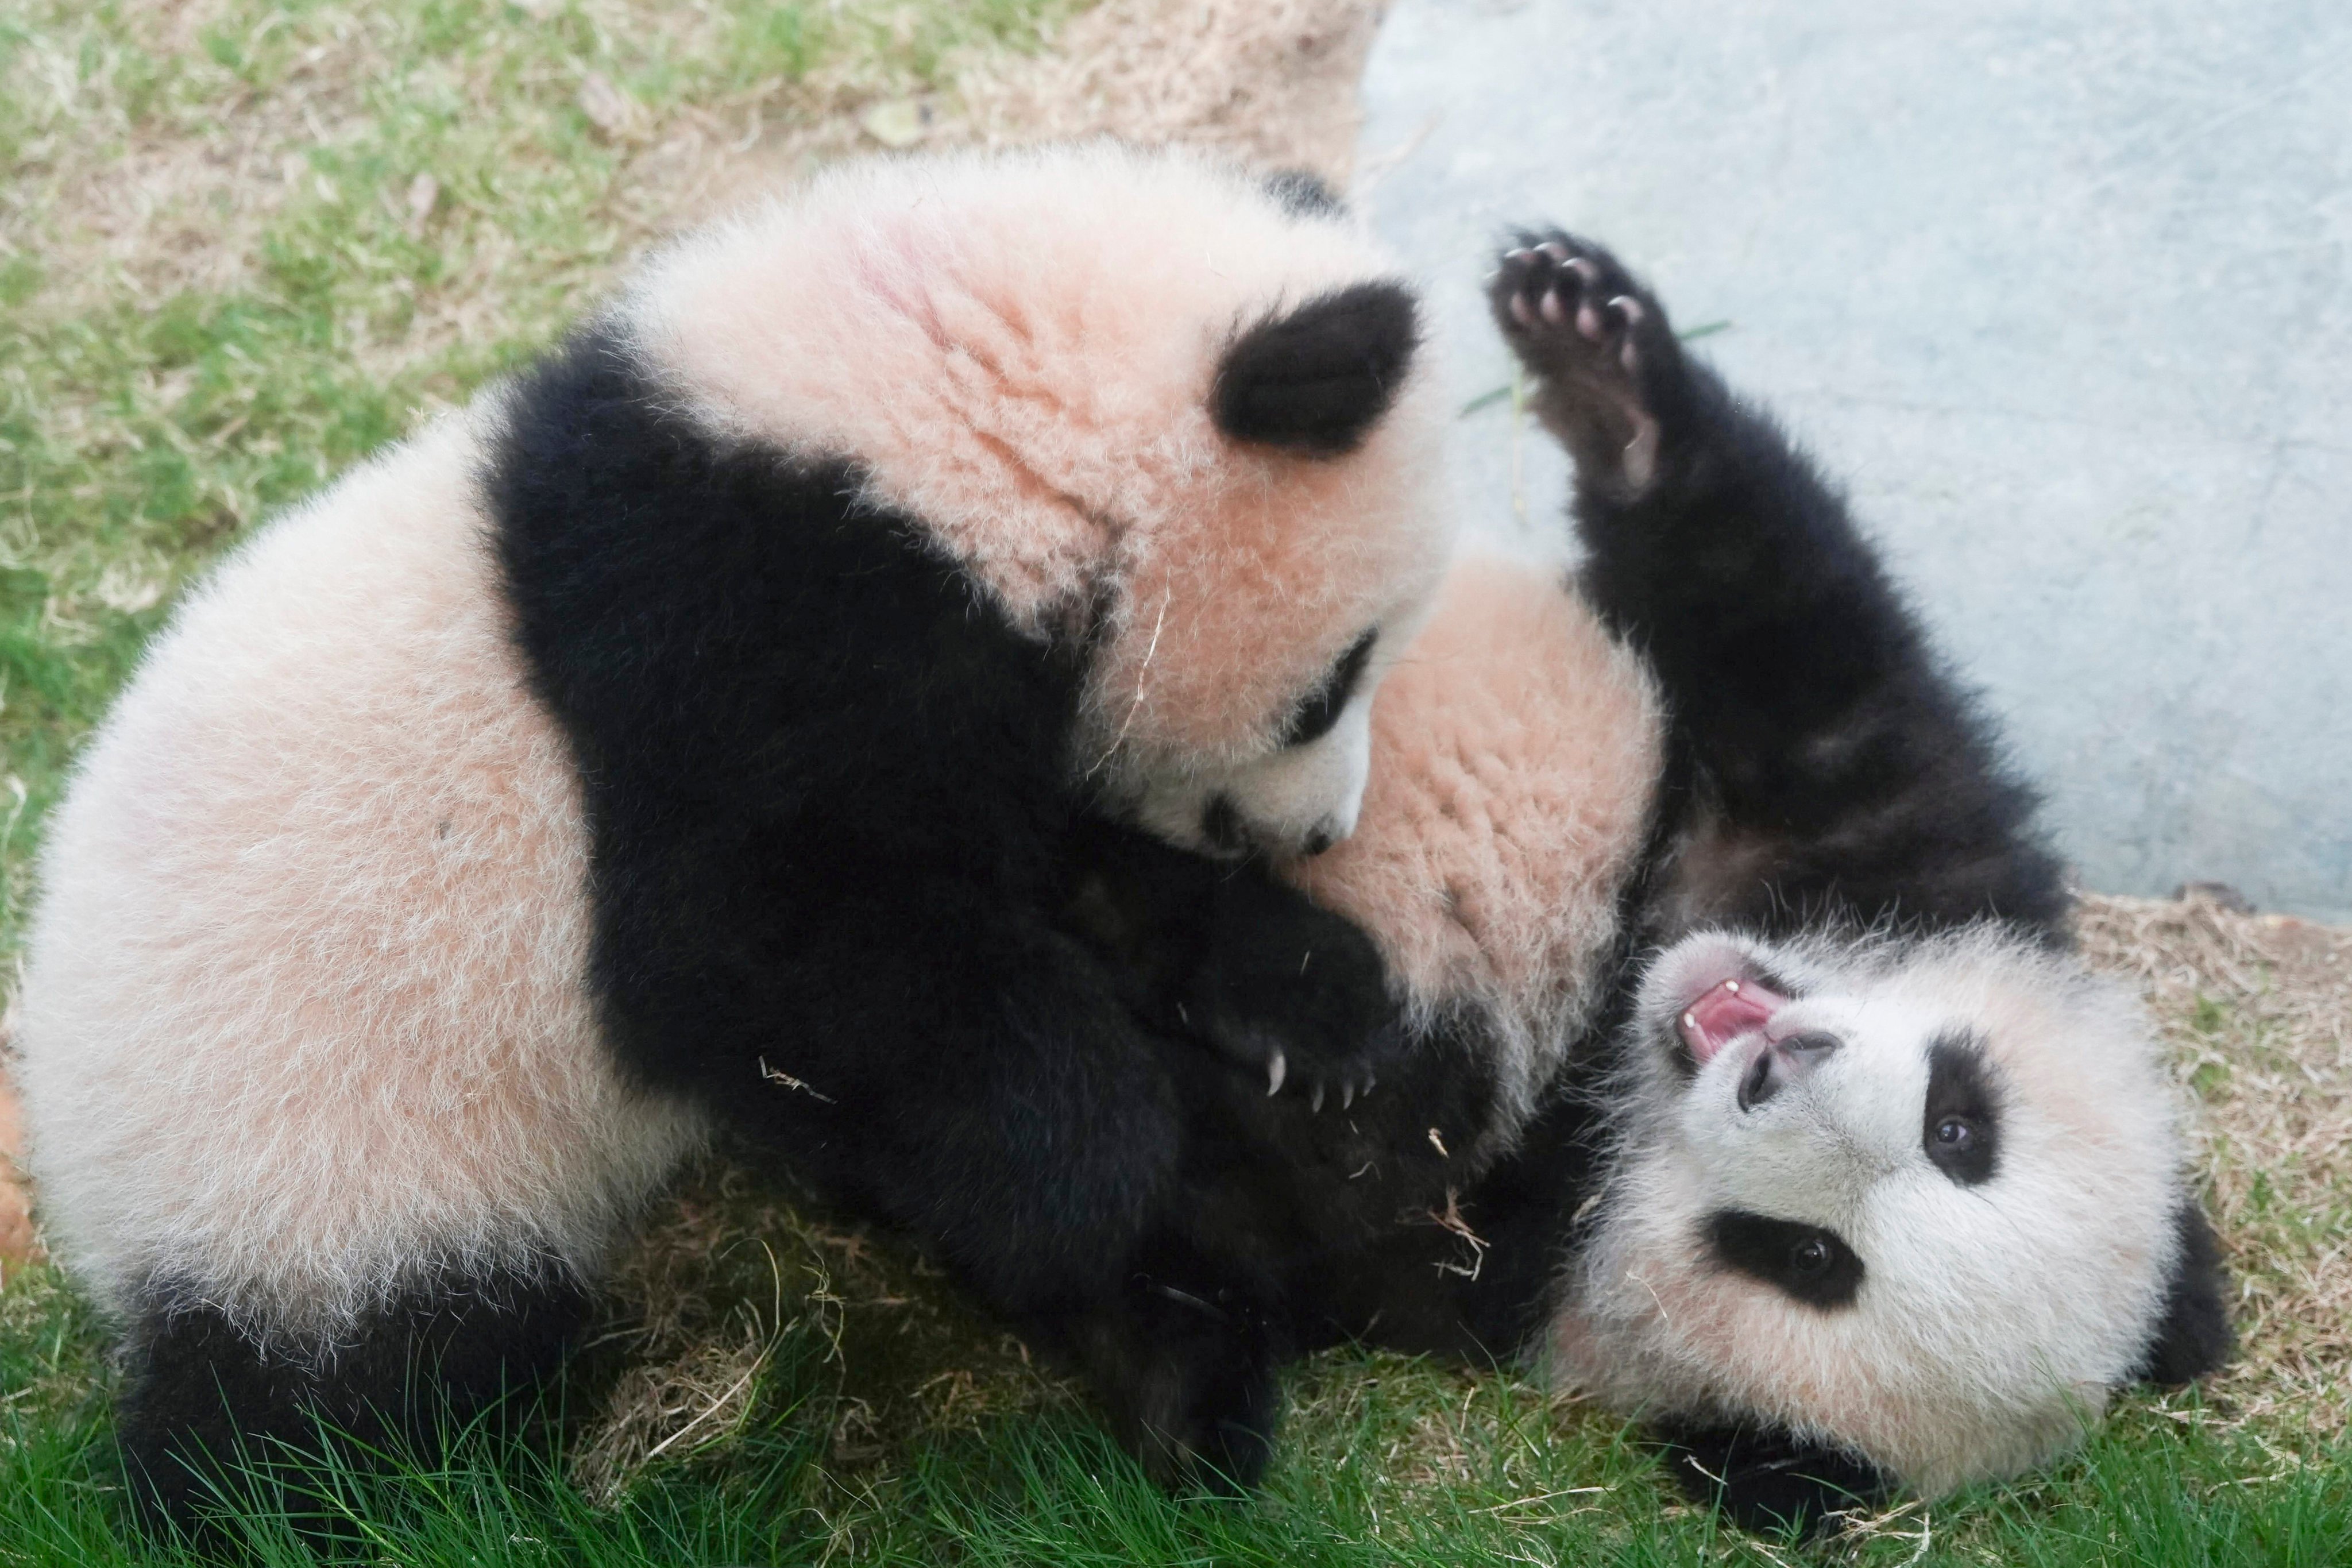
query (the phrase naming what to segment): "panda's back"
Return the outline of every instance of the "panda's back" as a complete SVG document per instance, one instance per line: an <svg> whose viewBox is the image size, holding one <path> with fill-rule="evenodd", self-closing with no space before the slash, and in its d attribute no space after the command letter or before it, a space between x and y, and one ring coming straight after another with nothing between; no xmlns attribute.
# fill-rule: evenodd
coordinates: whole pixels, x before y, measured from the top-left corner
<svg viewBox="0 0 2352 1568"><path fill-rule="evenodd" d="M1636 655L1612 638L1554 567L1472 555L1453 564L1432 618L1376 697L1373 723L1379 759L1354 837L1294 870L1299 885L1372 933L1411 998L1433 1016L1474 1005L1489 1027L1500 1114L1488 1144L1507 1142L1611 978L1622 889L1640 856L1660 767L1663 715L1651 678Z"/></svg>
<svg viewBox="0 0 2352 1568"><path fill-rule="evenodd" d="M691 1133L682 1112L633 1102L602 1052L585 976L587 848L575 771L559 731L526 691L474 486L480 416L446 419L270 527L189 599L84 755L73 792L51 821L18 1036L36 1176L54 1243L108 1300L159 1279L226 1306L324 1329L415 1273L459 1258L528 1250L559 1257L662 1172Z"/></svg>

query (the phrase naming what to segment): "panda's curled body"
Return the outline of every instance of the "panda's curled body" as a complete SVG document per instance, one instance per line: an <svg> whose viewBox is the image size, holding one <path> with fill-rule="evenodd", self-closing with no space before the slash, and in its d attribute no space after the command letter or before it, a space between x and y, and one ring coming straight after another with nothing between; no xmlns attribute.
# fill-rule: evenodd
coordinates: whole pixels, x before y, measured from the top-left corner
<svg viewBox="0 0 2352 1568"><path fill-rule="evenodd" d="M315 1415L365 1435L436 1421L421 1387L475 1402L548 1371L580 1320L615 1226L714 1128L747 1137L849 1205L913 1230L995 1305L1111 1378L1132 1363L1173 1394L1139 1418L1105 1386L1124 1429L1169 1469L1246 1472L1263 1458L1272 1348L1247 1333L1194 1339L1172 1366L1138 1274L1187 1299L1245 1291L1189 1246L1178 1191L1183 1083L1234 1067L1144 1023L1126 982L1062 929L1071 883L1096 852L1139 858L1254 922L1175 985L1213 999L1218 1043L1259 1079L1276 1060L1299 1094L1366 1070L1387 1005L1363 939L1263 876L1189 851L1328 846L1354 826L1372 690L1421 616L1445 553L1432 377L1416 363L1413 300L1350 226L1307 200L1192 159L1100 146L863 166L677 247L541 366L367 466L256 539L191 599L90 748L53 826L18 1034L35 1171L58 1251L127 1328L124 1438L137 1479L178 1510L238 1437L303 1436ZM1301 946L1363 972L1336 1017L1307 1010L1252 968L1295 969Z"/></svg>
<svg viewBox="0 0 2352 1568"><path fill-rule="evenodd" d="M1278 1254L1302 1343L1336 1334L1415 1350L1537 1357L1561 1381L1650 1422L1672 1440L1683 1479L1753 1523L1806 1518L1900 1485L1930 1494L2022 1468L2067 1446L2122 1383L2189 1380L2215 1364L2230 1342L2212 1241L2185 1181L2173 1093L2136 1000L2071 956L2058 868L2031 827L2031 805L1834 497L1778 433L1680 350L1659 306L1600 248L1557 235L1505 257L1494 286L1497 320L1531 372L1532 406L1577 458L1580 579L1509 563L1457 563L1433 619L1375 701L1378 760L1355 837L1288 874L1375 937L1407 1001L1412 1047L1339 1117L1293 1103L1234 1120L1292 1163L1279 1198L1262 1190L1273 1152L1249 1164L1246 1203L1228 1171L1196 1172L1200 1208L1244 1217L1227 1245Z"/></svg>

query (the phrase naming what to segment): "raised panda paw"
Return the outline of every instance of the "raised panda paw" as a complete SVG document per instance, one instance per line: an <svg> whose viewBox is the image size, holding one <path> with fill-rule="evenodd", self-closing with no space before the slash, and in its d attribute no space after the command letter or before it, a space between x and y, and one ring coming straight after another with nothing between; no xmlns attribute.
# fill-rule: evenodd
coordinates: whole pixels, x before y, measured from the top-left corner
<svg viewBox="0 0 2352 1568"><path fill-rule="evenodd" d="M1400 1055L1405 1043L1401 1014L1389 994L1384 965L1370 940L1350 922L1308 903L1288 889L1251 878L1235 878L1222 889L1203 955L1183 998L1184 1022L1216 1050L1264 1080L1268 1096L1286 1092L1305 1097L1318 1112L1328 1098L1344 1108L1376 1087L1379 1071Z"/></svg>
<svg viewBox="0 0 2352 1568"><path fill-rule="evenodd" d="M1574 454L1582 482L1630 496L1647 490L1658 472L1663 435L1662 414L1672 405L1684 369L1680 349L1662 308L1605 249L1557 230L1546 235L1522 235L1520 244L1502 253L1488 290L1497 327L1538 384L1534 396L1538 413Z"/></svg>

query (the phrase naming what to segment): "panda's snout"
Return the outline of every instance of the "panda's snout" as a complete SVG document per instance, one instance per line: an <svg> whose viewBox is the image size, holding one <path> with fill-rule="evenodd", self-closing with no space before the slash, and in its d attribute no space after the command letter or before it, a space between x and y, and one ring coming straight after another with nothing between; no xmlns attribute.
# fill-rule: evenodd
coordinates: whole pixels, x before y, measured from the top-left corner
<svg viewBox="0 0 2352 1568"><path fill-rule="evenodd" d="M1750 1111L1771 1100L1783 1088L1810 1075L1836 1052L1842 1043L1834 1035L1808 1031L1778 1042L1765 1042L1743 1074L1738 1089L1737 1101L1741 1111Z"/></svg>

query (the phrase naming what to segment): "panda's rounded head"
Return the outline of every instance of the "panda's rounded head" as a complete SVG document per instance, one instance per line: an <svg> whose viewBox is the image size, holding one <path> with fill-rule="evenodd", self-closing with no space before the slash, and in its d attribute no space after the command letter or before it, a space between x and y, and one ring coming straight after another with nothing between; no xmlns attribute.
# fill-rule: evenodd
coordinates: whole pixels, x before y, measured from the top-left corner
<svg viewBox="0 0 2352 1568"><path fill-rule="evenodd" d="M2071 1444L2146 1364L2182 1253L2182 1152L2170 1083L2135 999L2068 960L1989 927L1931 938L1772 943L1711 931L1685 938L1646 970L1633 1023L1616 1170L1554 1324L1559 1372L1610 1402L1667 1421L1760 1425L1851 1453L1926 1495L2024 1468Z"/></svg>
<svg viewBox="0 0 2352 1568"><path fill-rule="evenodd" d="M1193 154L1104 142L856 164L827 174L761 212L684 241L649 268L617 313L642 358L710 424L812 458L851 461L873 506L910 520L1020 631L1078 651L1085 669L1067 762L1114 809L1181 846L1215 852L1315 850L1351 830L1368 772L1370 695L1432 598L1450 543L1437 374L1420 342L1416 300L1390 260L1312 180L1263 178Z"/></svg>

